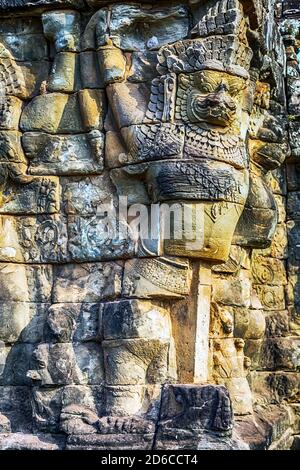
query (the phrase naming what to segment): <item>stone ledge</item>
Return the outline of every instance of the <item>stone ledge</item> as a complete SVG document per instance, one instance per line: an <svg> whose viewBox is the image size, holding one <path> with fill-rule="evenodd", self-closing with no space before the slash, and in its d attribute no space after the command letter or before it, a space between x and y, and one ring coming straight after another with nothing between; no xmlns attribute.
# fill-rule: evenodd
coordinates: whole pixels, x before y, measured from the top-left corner
<svg viewBox="0 0 300 470"><path fill-rule="evenodd" d="M19 433L14 433L10 434L0 434L0 450L63 450L65 446L65 437L58 435L54 436L45 434L39 434L39 435Z"/></svg>

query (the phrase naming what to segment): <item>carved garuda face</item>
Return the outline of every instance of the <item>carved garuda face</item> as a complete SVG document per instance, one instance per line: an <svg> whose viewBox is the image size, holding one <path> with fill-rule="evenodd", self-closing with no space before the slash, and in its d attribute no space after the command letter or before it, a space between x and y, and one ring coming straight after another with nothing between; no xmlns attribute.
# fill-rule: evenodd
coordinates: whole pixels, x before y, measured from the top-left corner
<svg viewBox="0 0 300 470"><path fill-rule="evenodd" d="M176 105L176 118L181 119L185 122L200 123L203 128L211 128L220 127L224 128L238 126L237 117L240 113L243 100L243 96L246 86L247 81L242 78L233 76L225 73L208 70L206 70L190 74L179 74L179 81Z"/></svg>

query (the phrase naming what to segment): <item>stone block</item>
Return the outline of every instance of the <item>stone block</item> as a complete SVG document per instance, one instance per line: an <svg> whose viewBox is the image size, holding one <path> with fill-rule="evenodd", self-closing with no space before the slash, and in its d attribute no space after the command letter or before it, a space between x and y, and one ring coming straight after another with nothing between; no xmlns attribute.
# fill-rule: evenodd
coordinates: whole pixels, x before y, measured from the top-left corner
<svg viewBox="0 0 300 470"><path fill-rule="evenodd" d="M74 134L82 132L85 130L82 123L79 108L78 95L76 94L48 93L35 97L24 109L21 119L20 126L23 131L33 131L46 132L52 134L58 133L63 134ZM45 113L45 109L47 109L47 113Z"/></svg>
<svg viewBox="0 0 300 470"><path fill-rule="evenodd" d="M300 191L300 163L294 162L290 162L292 163L287 163L287 180L288 190L291 191Z"/></svg>
<svg viewBox="0 0 300 470"><path fill-rule="evenodd" d="M177 6L166 9L163 13L155 8L151 9L141 8L136 5L125 4L113 6L110 24L110 33L113 38L114 44L124 50L143 50L147 48L157 50L162 46L168 43L174 42L187 36L189 23L187 9L182 6ZM144 23L149 25L147 29L144 28Z"/></svg>
<svg viewBox="0 0 300 470"><path fill-rule="evenodd" d="M55 55L54 62L50 76L46 86L48 92L54 92L71 93L76 91L80 88L79 65L79 55L75 53L71 52L61 52Z"/></svg>
<svg viewBox="0 0 300 470"><path fill-rule="evenodd" d="M19 122L23 106L23 102L20 99L13 96L9 96L5 98L1 98L0 111L0 130L13 130L17 131L19 126ZM2 138L6 136L4 134Z"/></svg>
<svg viewBox="0 0 300 470"><path fill-rule="evenodd" d="M25 98L32 98L40 94L44 90L44 86L48 78L50 70L51 63L47 60L40 60L42 61L26 62L19 63L20 73L22 74L24 82L24 92L23 94Z"/></svg>
<svg viewBox="0 0 300 470"><path fill-rule="evenodd" d="M32 412L30 396L30 389L25 386L0 386L0 413L1 413L8 418L10 423L12 432L30 432L32 428Z"/></svg>
<svg viewBox="0 0 300 470"><path fill-rule="evenodd" d="M219 436L231 436L233 424L233 417L231 401L228 392L225 387L214 385L166 385L163 390L162 399L161 419L158 430L156 445L156 449L169 449L196 448L201 436L205 432L214 435L215 433Z"/></svg>
<svg viewBox="0 0 300 470"><path fill-rule="evenodd" d="M130 65L127 77L127 80L131 82L140 82L149 81L153 79L157 76L157 72L156 68L157 62L157 53L150 51L146 51L142 52L134 52L131 54L126 54L127 62Z"/></svg>
<svg viewBox="0 0 300 470"><path fill-rule="evenodd" d="M171 327L169 311L152 302L137 300L124 300L120 301L104 303L100 305L101 336L106 340L136 338L142 338L166 341L170 340L171 331Z"/></svg>
<svg viewBox="0 0 300 470"><path fill-rule="evenodd" d="M90 131L103 129L104 120L106 112L106 104L105 95L102 90L92 89L83 89L78 92L78 96L81 113L82 120L85 131L89 132Z"/></svg>
<svg viewBox="0 0 300 470"><path fill-rule="evenodd" d="M61 435L49 435L45 434L37 435L21 433L14 433L16 434L3 435L0 439L0 450L15 451L46 451L63 450L65 447L65 437Z"/></svg>
<svg viewBox="0 0 300 470"><path fill-rule="evenodd" d="M50 178L48 177L42 178L32 177L27 184L10 184L3 192L2 200L0 204L0 214L32 215L37 214L53 214L58 212L60 207L60 189L58 179L54 177Z"/></svg>
<svg viewBox="0 0 300 470"><path fill-rule="evenodd" d="M102 429L106 427L107 433L122 432L130 432L141 434L147 431L153 431L155 422L159 419L161 395L161 385L128 385L106 386L104 391L105 401L105 415L111 416L120 419L111 420L111 427L108 422L105 427L105 420L102 420ZM120 425L123 416L125 426ZM132 421L131 432L130 430L130 421ZM139 424L139 419L141 420Z"/></svg>
<svg viewBox="0 0 300 470"><path fill-rule="evenodd" d="M21 134L17 131L0 131L0 160L1 164L13 162L13 163L26 164L26 160L21 144Z"/></svg>
<svg viewBox="0 0 300 470"><path fill-rule="evenodd" d="M255 340L263 338L265 331L266 325L266 321L263 312L260 310L255 310L243 308L234 308L234 336L239 338L248 339L255 339Z"/></svg>
<svg viewBox="0 0 300 470"><path fill-rule="evenodd" d="M21 62L29 61L31 62L44 60L48 58L48 52L47 43L45 37L41 34L16 34L13 33L9 34L1 34L0 39L1 43L9 50L16 61Z"/></svg>
<svg viewBox="0 0 300 470"><path fill-rule="evenodd" d="M57 343L53 344L41 343L35 348L30 370L27 373L27 379L41 386L65 385L74 384L82 385L93 384L101 384L103 380L103 362L100 345L92 341L87 343Z"/></svg>
<svg viewBox="0 0 300 470"><path fill-rule="evenodd" d="M261 399L263 397L268 403L281 403L287 400L291 403L299 401L299 378L296 372L268 372L256 371L251 373L251 386L255 393L257 400Z"/></svg>
<svg viewBox="0 0 300 470"><path fill-rule="evenodd" d="M126 153L120 153L118 159L119 164L125 165L126 164L148 162L156 160L165 160L173 158L182 159L184 139L184 126L170 123L161 123L157 124L132 125L121 129L122 141L125 142L127 150Z"/></svg>
<svg viewBox="0 0 300 470"><path fill-rule="evenodd" d="M102 79L105 86L112 84L116 82L122 82L125 76L126 64L125 58L120 49L110 45L104 45L98 49L97 53L100 73L102 75Z"/></svg>
<svg viewBox="0 0 300 470"><path fill-rule="evenodd" d="M80 16L78 12L69 10L55 11L47 12L42 15L43 29L45 37L52 42L54 42L56 52L62 52L69 51L74 52L79 50L80 26Z"/></svg>
<svg viewBox="0 0 300 470"><path fill-rule="evenodd" d="M24 302L0 302L0 339L6 343L13 343L17 342L30 343L37 343L43 340L43 331L46 315L49 305L43 304Z"/></svg>
<svg viewBox="0 0 300 470"><path fill-rule="evenodd" d="M215 282L213 281L212 299L216 302L225 305L241 307L250 307L250 297L251 285L250 276L247 271L242 271L239 276L225 279L219 279Z"/></svg>
<svg viewBox="0 0 300 470"><path fill-rule="evenodd" d="M3 369L2 375L0 379L0 384L3 385L21 386L30 385L30 381L27 375L29 369L30 369L32 361L32 355L35 347L33 344L25 343L17 343L11 346L5 361L5 365Z"/></svg>
<svg viewBox="0 0 300 470"><path fill-rule="evenodd" d="M288 78L287 81L287 87L288 107L289 113L292 115L299 115L300 113L300 79L296 78Z"/></svg>
<svg viewBox="0 0 300 470"><path fill-rule="evenodd" d="M53 292L53 300L55 303L82 302L86 303L97 302L108 299L112 299L119 295L121 291L121 287L123 267L121 262L108 262L110 263L76 264L66 264L55 268Z"/></svg>
<svg viewBox="0 0 300 470"><path fill-rule="evenodd" d="M135 243L133 239L128 226L126 222L119 221L118 228L120 230L116 231L111 218L103 218L103 216L97 215L91 217L83 217L73 216L69 217L68 228L69 242L68 246L72 260L77 262L94 261L99 261L132 257L135 250Z"/></svg>
<svg viewBox="0 0 300 470"><path fill-rule="evenodd" d="M295 371L299 368L300 358L300 343L298 338L270 338L264 341L260 361L260 368L268 370L280 370Z"/></svg>
<svg viewBox="0 0 300 470"><path fill-rule="evenodd" d="M170 340L163 340L158 337L158 339L146 339L142 338L111 340L106 340L102 342L104 353L105 376L107 385L143 385L145 382L151 384L159 384L164 382L168 377L168 366L169 346ZM127 364L126 368L120 366L120 364Z"/></svg>
<svg viewBox="0 0 300 470"><path fill-rule="evenodd" d="M260 284L277 285L279 286L287 284L285 265L284 261L274 258L267 257L256 255L254 251L252 258L252 266L251 266L253 281L256 284Z"/></svg>
<svg viewBox="0 0 300 470"><path fill-rule="evenodd" d="M108 206L116 201L116 190L107 173L103 173L102 175L96 176L91 176L87 178L80 177L74 178L61 178L62 188L62 203L63 209L67 214L90 215L95 215L99 210L100 214L105 209L100 210L102 205Z"/></svg>
<svg viewBox="0 0 300 470"><path fill-rule="evenodd" d="M0 302L37 302L42 303L51 301L51 297L53 280L52 265L27 265L8 263L0 263Z"/></svg>
<svg viewBox="0 0 300 470"><path fill-rule="evenodd" d="M276 202L278 218L278 223L285 223L287 215L286 212L286 199L280 195L274 195L275 202Z"/></svg>
<svg viewBox="0 0 300 470"><path fill-rule="evenodd" d="M271 310L285 310L285 302L284 287L279 285L276 286L272 285L260 284L262 285L254 285L253 288L254 291L257 295L261 303L263 308L267 311Z"/></svg>
<svg viewBox="0 0 300 470"><path fill-rule="evenodd" d="M152 298L180 298L189 294L190 290L192 273L188 262L183 259L169 258L160 259L160 258L149 258L145 259L138 259L126 261L125 266L122 294L125 297Z"/></svg>
<svg viewBox="0 0 300 470"><path fill-rule="evenodd" d="M99 338L98 312L99 308L98 304L74 303L68 302L70 303L61 303L52 305L49 309L45 323L45 333L50 341L65 343L78 342L96 340Z"/></svg>
<svg viewBox="0 0 300 470"><path fill-rule="evenodd" d="M299 220L300 198L300 192L298 191L293 191L288 194L287 199L287 216L288 220Z"/></svg>
<svg viewBox="0 0 300 470"><path fill-rule="evenodd" d="M113 111L113 115L119 129L120 128L126 127L137 124L142 124L146 115L147 105L150 95L149 84L141 83L138 84L123 82L121 83L115 83L108 86L107 91L108 99Z"/></svg>
<svg viewBox="0 0 300 470"><path fill-rule="evenodd" d="M61 421L62 411L72 408L75 416L76 406L78 411L84 409L95 413L99 407L103 406L103 392L101 386L92 386L68 385L66 386L51 388L33 387L32 392L33 418L35 431L40 432L58 433L62 430ZM76 434L80 434L78 426ZM66 421L63 426L66 427ZM76 416L72 417L76 420Z"/></svg>
<svg viewBox="0 0 300 470"><path fill-rule="evenodd" d="M32 412L34 431L37 432L42 432L55 433L59 432L59 423L62 405L62 396L64 388L65 387L45 388L34 386L32 389L32 397L31 401L32 405Z"/></svg>
<svg viewBox="0 0 300 470"><path fill-rule="evenodd" d="M289 316L287 311L280 312L276 311L277 312L271 312L265 315L266 329L266 337L279 337L284 336L284 337L289 335Z"/></svg>
<svg viewBox="0 0 300 470"><path fill-rule="evenodd" d="M266 178L266 182L268 186L272 191L275 194L286 195L287 191L287 183L286 179L287 177L286 173L286 169L283 165L282 167L278 168L267 173Z"/></svg>
<svg viewBox="0 0 300 470"><path fill-rule="evenodd" d="M130 451L133 450L152 450L154 438L154 433L145 435L135 434L113 434L101 435L97 434L83 435L73 435L68 437L66 450L100 450L115 449L119 451L126 450Z"/></svg>
<svg viewBox="0 0 300 470"><path fill-rule="evenodd" d="M150 165L146 175L147 182L151 187L151 194L154 201L170 201L186 199L191 200L225 201L238 204L244 204L246 200L248 191L247 174L243 171L237 170L230 166L211 161L204 163L167 161L165 162L154 162ZM240 188L238 192L236 184ZM213 186L210 181L214 181Z"/></svg>
<svg viewBox="0 0 300 470"><path fill-rule="evenodd" d="M99 72L98 63L98 59L97 55L95 51L85 51L80 53L80 74L81 78L82 88L93 89L104 88L103 78Z"/></svg>
<svg viewBox="0 0 300 470"><path fill-rule="evenodd" d="M29 173L37 175L47 175L51 174L58 175L78 175L101 173L103 170L104 135L99 131L93 131L87 134L71 135L73 136L60 135L52 136L45 133L25 133L22 140L26 156L30 160Z"/></svg>
<svg viewBox="0 0 300 470"><path fill-rule="evenodd" d="M67 246L67 238L66 221L61 217L56 215L52 216L47 216L42 215L35 217L22 217L14 218L10 216L0 216L0 262L46 263L68 261Z"/></svg>

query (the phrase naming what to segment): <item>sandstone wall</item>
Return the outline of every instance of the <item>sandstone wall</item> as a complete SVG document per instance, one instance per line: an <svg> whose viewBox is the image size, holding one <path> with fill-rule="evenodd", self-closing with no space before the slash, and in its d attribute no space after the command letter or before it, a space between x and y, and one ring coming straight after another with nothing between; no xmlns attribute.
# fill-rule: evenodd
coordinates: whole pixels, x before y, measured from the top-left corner
<svg viewBox="0 0 300 470"><path fill-rule="evenodd" d="M299 375L300 353L299 241L300 233L299 198L300 114L299 23L293 3L262 0L158 1L150 5L94 0L80 1L0 0L0 445L4 448L119 448L233 448L286 449L299 446ZM103 208L112 211L119 204L119 196L126 196L130 206L142 203L147 217L152 204L189 203L194 231L197 217L204 216L204 245L195 250L179 240L164 240L164 217L155 212L152 237L144 237L124 216L118 219L124 235L104 238L107 222Z"/></svg>

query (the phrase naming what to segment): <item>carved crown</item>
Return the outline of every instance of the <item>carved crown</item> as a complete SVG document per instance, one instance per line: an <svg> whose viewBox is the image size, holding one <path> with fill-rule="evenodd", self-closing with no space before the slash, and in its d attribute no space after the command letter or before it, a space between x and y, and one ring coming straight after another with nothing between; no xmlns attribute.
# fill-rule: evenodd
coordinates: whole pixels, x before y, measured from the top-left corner
<svg viewBox="0 0 300 470"><path fill-rule="evenodd" d="M189 73L207 69L223 71L248 78L251 59L253 54L247 39L247 22L244 15L242 6L238 0L221 0L215 4L191 31L192 39L183 40L167 46L162 47L158 55L158 70L160 74L165 74L169 72L181 73L185 72Z"/></svg>

